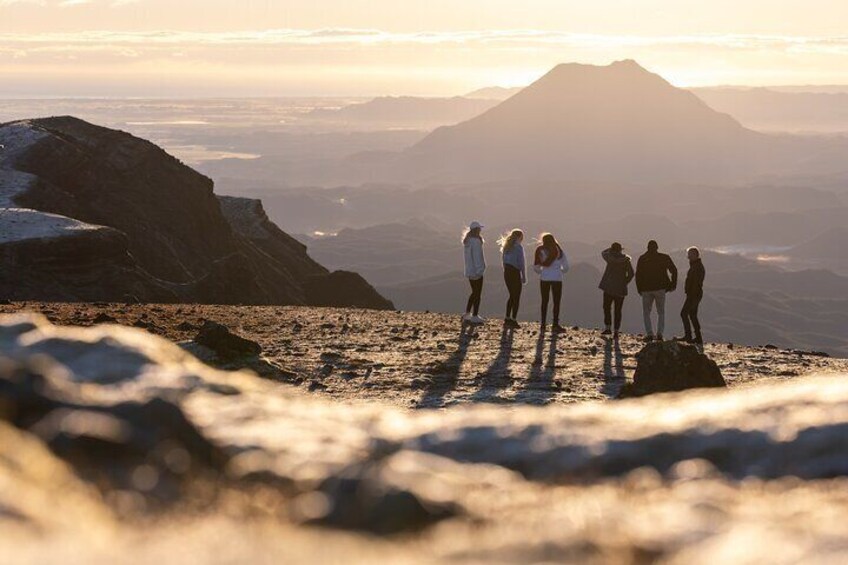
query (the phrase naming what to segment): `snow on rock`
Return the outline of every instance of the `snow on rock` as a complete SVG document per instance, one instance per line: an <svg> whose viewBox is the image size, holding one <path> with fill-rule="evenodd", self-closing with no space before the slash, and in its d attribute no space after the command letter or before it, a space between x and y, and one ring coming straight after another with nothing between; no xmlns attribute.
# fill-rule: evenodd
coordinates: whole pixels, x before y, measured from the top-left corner
<svg viewBox="0 0 848 565"><path fill-rule="evenodd" d="M48 137L48 133L42 130L28 121L20 121L4 124L0 124L0 168L12 168L17 157L25 152L38 142Z"/></svg>
<svg viewBox="0 0 848 565"><path fill-rule="evenodd" d="M77 235L81 231L95 230L104 228L59 215L46 213L16 206L15 198L29 189L37 180L37 176L13 169L17 157L21 155L42 139L50 136L27 121L0 125L0 244L17 242L36 239L50 239Z"/></svg>
<svg viewBox="0 0 848 565"><path fill-rule="evenodd" d="M108 228L85 223L68 217L22 208L0 208L0 244L32 240L44 240L62 237L72 237L86 231L107 230Z"/></svg>

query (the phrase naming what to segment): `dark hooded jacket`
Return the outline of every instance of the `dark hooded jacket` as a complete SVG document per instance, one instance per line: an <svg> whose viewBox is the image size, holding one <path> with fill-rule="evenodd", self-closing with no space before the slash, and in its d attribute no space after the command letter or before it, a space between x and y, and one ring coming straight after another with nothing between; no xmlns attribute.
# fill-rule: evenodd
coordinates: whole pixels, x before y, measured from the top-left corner
<svg viewBox="0 0 848 565"><path fill-rule="evenodd" d="M619 297L627 296L628 292L628 285L634 277L634 271L632 265L631 259L628 255L621 253L615 253L608 249L601 254L606 263L606 267L602 278L598 287L608 295Z"/></svg>

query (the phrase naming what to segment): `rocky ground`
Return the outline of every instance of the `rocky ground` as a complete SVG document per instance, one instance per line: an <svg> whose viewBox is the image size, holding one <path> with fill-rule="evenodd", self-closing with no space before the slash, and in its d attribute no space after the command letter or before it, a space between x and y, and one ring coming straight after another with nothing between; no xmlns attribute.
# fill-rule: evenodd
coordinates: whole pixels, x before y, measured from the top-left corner
<svg viewBox="0 0 848 565"><path fill-rule="evenodd" d="M378 402L408 408L431 408L476 403L547 405L614 398L636 367L635 355L643 346L639 336L624 335L618 343L602 338L598 330L574 329L558 336L540 335L536 325L526 324L515 332L504 332L496 320L481 328L462 327L456 316L423 313L287 307L239 307L235 306L18 303L0 306L0 312L40 311L55 323L86 326L107 321L137 327L180 343L193 339L206 319L218 322L237 334L260 343L263 357L251 363L215 363L223 368L251 368L274 380L294 385L314 394L347 402L358 401ZM848 372L848 360L831 359L812 352L778 349L772 346L747 347L731 344L707 344L704 352L718 364L730 388L766 381L776 382L814 373Z"/></svg>
<svg viewBox="0 0 848 565"><path fill-rule="evenodd" d="M0 563L172 563L387 562L764 563L841 563L848 559L848 457L848 380L842 375L790 379L776 374L731 378L732 389L547 407L462 405L446 410L409 410L404 394L384 395L351 382L384 378L402 382L404 360L427 366L412 355L417 347L439 362L454 355L458 344L443 352L458 331L453 321L440 316L272 309L183 308L183 323L230 313L224 321L276 348L270 355L311 376L297 388L244 372L223 372L204 365L180 347L140 329L108 325L85 328L57 326L33 315L0 316ZM42 305L55 318L123 316L134 322L143 315L162 332L177 338L175 308L107 306L94 308ZM843 362L792 353L720 346L714 356L726 365L737 355L742 367L766 366L769 359L793 370L837 370ZM603 347L594 355L584 349L598 343L596 334L576 331L558 341L563 365L581 363L594 369L584 388L603 399ZM519 378L505 386L477 387L464 367L439 399L457 404L483 389L516 399L527 387ZM469 341L466 363L489 367L501 333L492 329ZM528 331L515 337L526 359L515 367L531 371L536 337ZM536 403L572 400L566 391L536 389ZM383 368L338 368L355 354ZM404 408L377 402L338 402L332 398L385 399ZM410 335L415 323L428 328L430 336L417 340ZM329 363L336 368L321 380L313 373ZM434 390L410 391L417 405ZM332 376L342 370L358 373L349 379ZM638 346L628 337L623 347L628 353ZM330 383L309 392L311 381Z"/></svg>

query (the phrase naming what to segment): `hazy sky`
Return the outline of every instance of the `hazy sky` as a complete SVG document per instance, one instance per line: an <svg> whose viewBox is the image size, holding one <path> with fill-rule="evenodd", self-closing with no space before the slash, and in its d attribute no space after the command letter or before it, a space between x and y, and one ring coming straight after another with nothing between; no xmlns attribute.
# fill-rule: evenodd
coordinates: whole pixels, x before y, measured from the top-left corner
<svg viewBox="0 0 848 565"><path fill-rule="evenodd" d="M505 0L0 0L0 96L158 96L456 94L487 85L525 85L559 62L605 63L630 57L679 85L740 84L848 84L848 0Z"/></svg>

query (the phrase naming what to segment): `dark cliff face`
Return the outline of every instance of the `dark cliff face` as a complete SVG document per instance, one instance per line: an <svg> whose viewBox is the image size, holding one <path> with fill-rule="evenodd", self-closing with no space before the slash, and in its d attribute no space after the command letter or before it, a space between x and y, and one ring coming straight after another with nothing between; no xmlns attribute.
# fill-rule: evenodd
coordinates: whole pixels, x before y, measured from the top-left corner
<svg viewBox="0 0 848 565"><path fill-rule="evenodd" d="M330 272L308 256L306 246L285 233L269 220L260 200L244 198L220 196L221 208L237 236L244 255L256 271L262 274L276 270L285 265L285 276L294 280L298 290L297 299L305 304L315 306L354 307L378 309L394 309L393 303L382 297L360 274L342 271Z"/></svg>
<svg viewBox="0 0 848 565"><path fill-rule="evenodd" d="M112 227L126 233L129 243L129 251L142 267L156 277L179 283L189 282L206 274L210 263L236 251L228 225L220 213L212 181L184 165L155 145L126 133L96 126L75 118L61 117L33 120L33 125L50 134L17 159L16 169L39 176L41 188L30 197L23 198L21 203L40 210L71 216L84 222Z"/></svg>
<svg viewBox="0 0 848 565"><path fill-rule="evenodd" d="M72 117L57 117L0 125L0 137L8 145L0 155L0 184L21 177L20 173L31 175L23 187L0 186L0 194L11 194L3 219L9 224L27 211L41 213L42 224L59 214L71 227L82 225L87 229L59 229L46 235L24 233L13 241L0 240L3 267L0 282L1 297L22 300L118 300L129 296L142 301L266 304L308 304L305 281L328 275L328 271L309 258L304 247L269 221L258 201L230 204L231 219L225 216L211 180L188 167L153 144L126 133L96 126ZM374 291L340 305L376 305L383 299Z"/></svg>

